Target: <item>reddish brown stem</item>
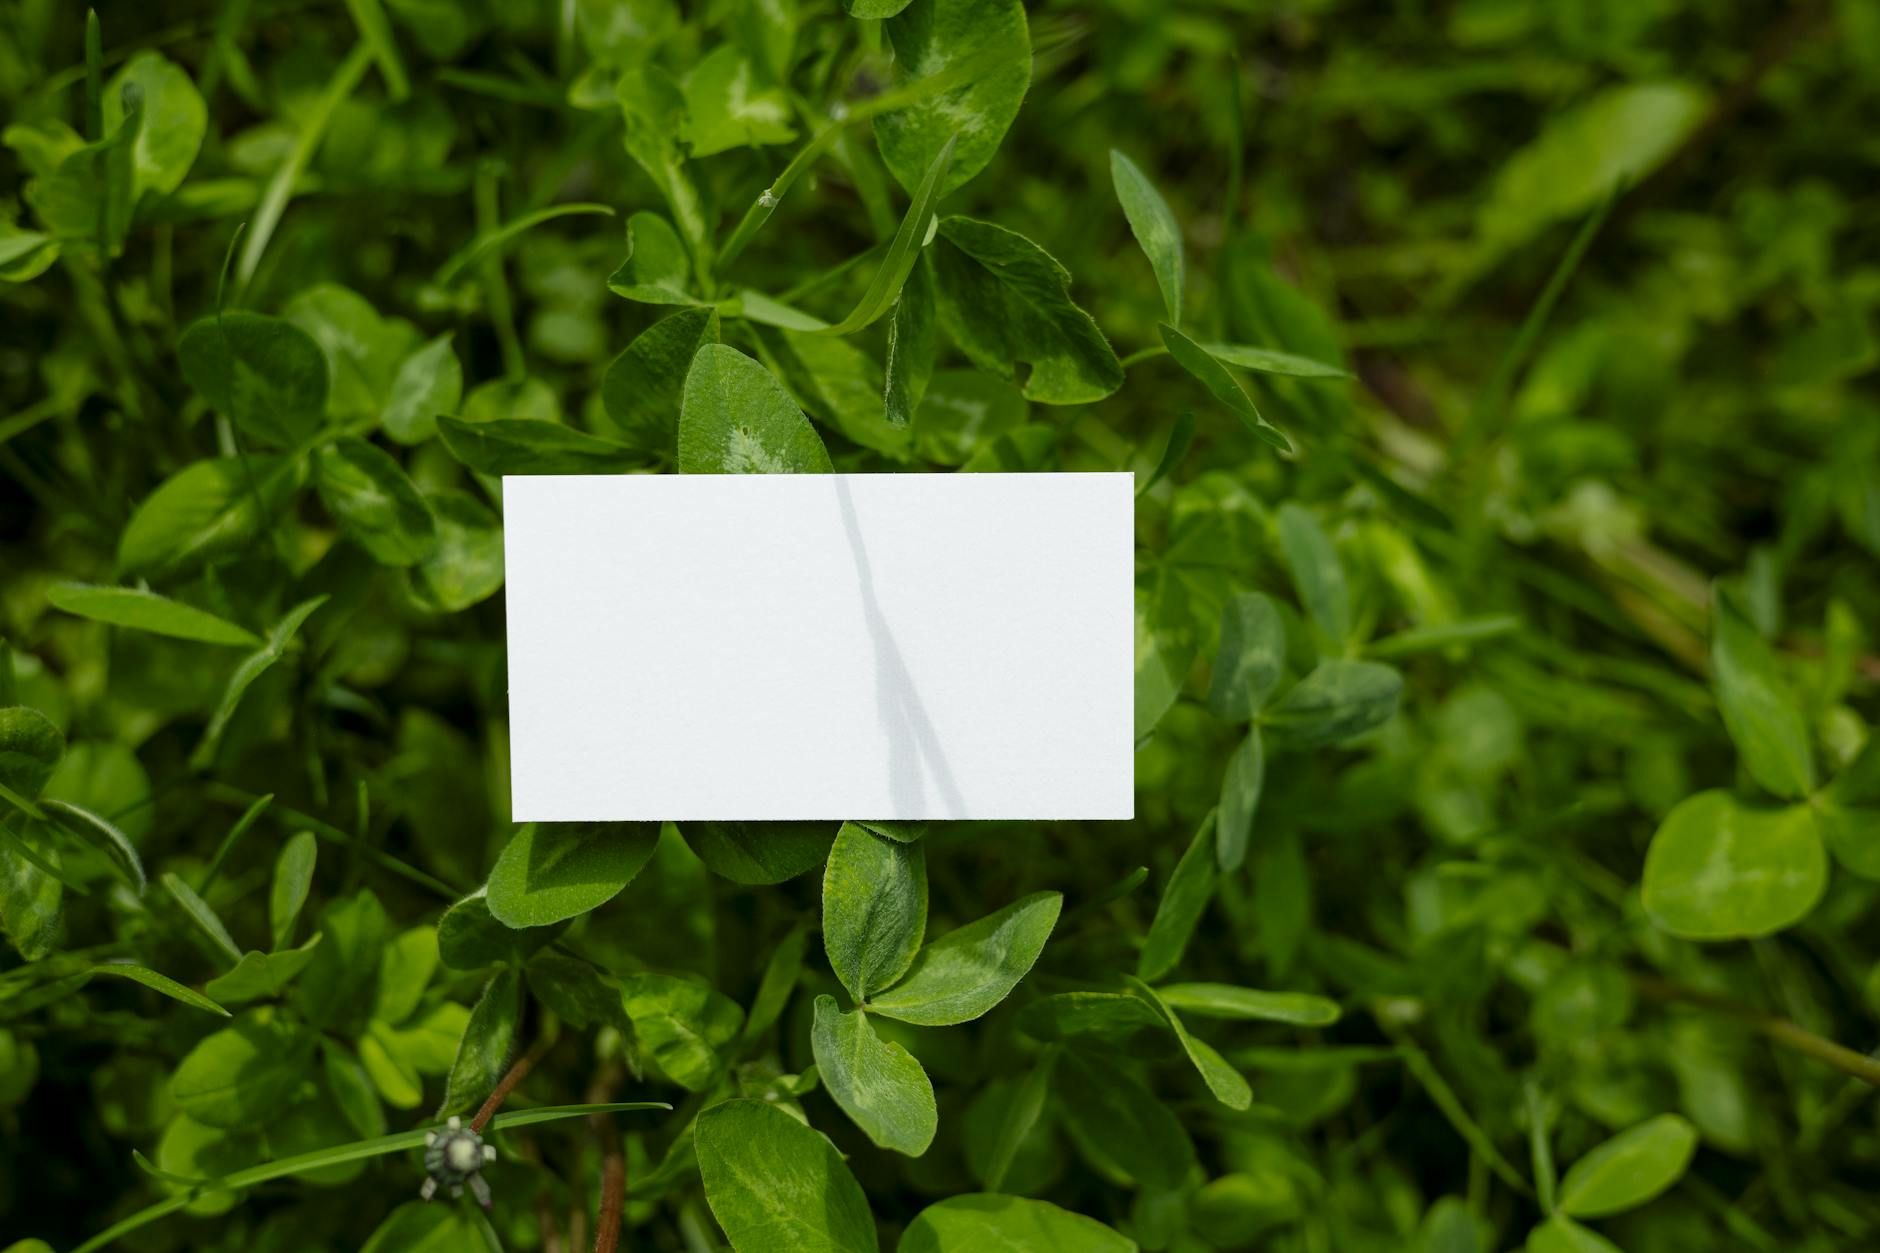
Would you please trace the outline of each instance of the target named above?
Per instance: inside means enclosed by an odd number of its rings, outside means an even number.
[[[542,1037],[525,1054],[518,1058],[497,1084],[489,1096],[470,1121],[470,1128],[480,1134],[510,1094],[530,1072],[535,1064],[546,1051],[548,1044],[547,1037]]]
[[[626,1181],[626,1168],[625,1159],[618,1135],[610,1133],[603,1161],[603,1178],[595,1241],[593,1247],[594,1253],[615,1253],[622,1223]]]

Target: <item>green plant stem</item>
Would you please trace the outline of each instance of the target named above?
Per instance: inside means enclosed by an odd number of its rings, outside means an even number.
[[[89,9],[87,13],[85,35],[85,74],[86,80],[85,111],[86,138],[90,143],[103,139],[102,94],[103,61],[100,22],[95,9]]]
[[[453,901],[465,895],[466,891],[422,871],[395,857],[369,845],[363,845],[350,833],[307,813],[283,806],[273,806],[273,812],[286,821],[304,826],[321,838],[343,845],[355,848],[382,867],[447,900]],[[206,793],[210,798],[247,807],[260,799],[256,795],[223,783],[211,782],[206,785]]]
[[[1880,1060],[1813,1033],[1790,1020],[1723,997],[1684,987],[1654,976],[1636,975],[1633,982],[1640,992],[1654,999],[1687,1004],[1727,1016],[1743,1023],[1782,1047],[1840,1071],[1871,1086],[1880,1087]]]
[[[362,39],[348,54],[303,122],[291,153],[272,176],[252,221],[252,228],[247,234],[236,272],[238,287],[245,288],[253,276],[292,195],[295,184],[310,162],[337,107],[353,93],[374,57],[372,46]]]
[[[482,258],[479,275],[504,362],[505,377],[513,382],[525,377],[526,365],[514,321],[513,308],[500,253],[492,252]],[[474,195],[479,238],[495,237],[501,229],[496,169],[486,161],[477,171]]]
[[[328,1166],[390,1154],[424,1146],[429,1129],[422,1128],[295,1155],[259,1165],[202,1184],[200,1191],[236,1191]],[[632,1102],[601,1105],[573,1105],[544,1108],[500,1115],[491,1124],[496,1130],[595,1114],[650,1109],[671,1110],[671,1105],[658,1102]],[[119,1238],[183,1208],[196,1199],[196,1190],[169,1197],[124,1219],[74,1249],[71,1253],[93,1253],[116,1242]]]

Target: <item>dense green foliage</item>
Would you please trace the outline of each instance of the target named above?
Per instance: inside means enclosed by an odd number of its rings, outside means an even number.
[[[1062,0],[376,0],[110,4],[3,0],[0,55],[0,1243],[12,1253],[616,1248],[681,1251],[1562,1253],[1873,1249],[1880,1240],[1875,883],[1880,880],[1880,406],[1874,398],[1880,10],[1865,0],[1779,5],[1691,0],[1299,0],[1273,5]],[[507,820],[501,474],[830,471],[1134,470],[1138,490],[1137,819],[1124,824],[512,824]],[[418,1198],[427,1132],[519,1078],[488,1131],[493,1202]]]

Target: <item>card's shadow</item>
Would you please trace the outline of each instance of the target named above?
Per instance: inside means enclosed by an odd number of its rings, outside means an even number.
[[[832,476],[855,566],[858,590],[865,619],[875,649],[877,709],[888,742],[890,792],[896,818],[912,816],[962,818],[966,809],[939,737],[929,717],[876,596],[868,557],[845,476]],[[928,779],[939,794],[939,813],[926,802]]]

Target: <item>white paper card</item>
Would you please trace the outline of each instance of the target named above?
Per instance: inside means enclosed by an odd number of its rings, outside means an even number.
[[[1130,474],[968,474],[511,476],[503,479],[513,815],[516,820],[1126,819],[1133,816],[1133,480]]]

